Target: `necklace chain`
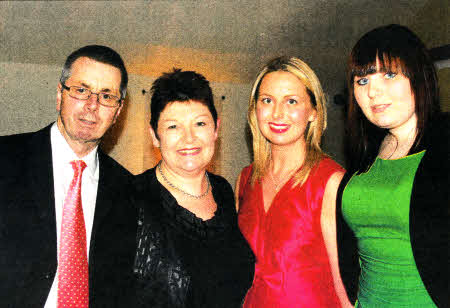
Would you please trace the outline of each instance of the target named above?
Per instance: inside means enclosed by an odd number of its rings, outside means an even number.
[[[273,184],[274,184],[275,188],[275,192],[276,190],[278,193],[279,187],[279,182],[278,185],[274,178],[272,171],[270,169],[269,174],[271,179]]]
[[[209,178],[207,172],[205,172],[206,179],[207,183],[207,187],[205,192],[200,195],[197,195],[191,194],[174,185],[174,184],[169,181],[165,175],[162,170],[161,163],[158,164],[158,169],[162,177],[167,184],[172,188],[190,197],[197,199],[201,199],[206,196],[209,192],[210,188],[210,183]]]
[[[415,140],[415,134],[411,136],[411,131],[408,135],[406,142],[404,142],[404,144],[399,145],[398,139],[395,136],[391,135],[395,142],[395,147],[389,155],[389,156],[385,158],[386,155],[378,155],[382,158],[388,160],[392,158],[393,159],[399,158],[403,156],[407,155],[411,148],[411,147]],[[380,154],[383,150],[381,148],[382,148],[384,143],[389,143],[383,147],[386,148],[389,146],[390,141],[383,140],[381,147],[380,146]],[[396,152],[400,152],[401,154],[397,157],[394,155]]]
[[[273,170],[269,170],[269,173],[271,180],[275,187],[275,191],[277,191],[278,192],[281,187],[285,184],[298,169],[299,168],[295,168],[287,174],[286,179],[288,180],[282,181],[278,181],[278,185],[276,180],[275,179],[273,175]]]

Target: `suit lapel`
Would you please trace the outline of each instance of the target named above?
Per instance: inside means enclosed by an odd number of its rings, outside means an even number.
[[[50,126],[31,135],[25,146],[25,155],[23,161],[23,175],[24,187],[21,205],[21,210],[24,211],[22,221],[22,233],[31,241],[23,243],[24,256],[31,256],[31,259],[24,258],[16,262],[26,262],[21,266],[28,271],[22,278],[24,287],[28,290],[27,297],[24,301],[28,301],[34,305],[43,305],[50,289],[52,281],[57,269],[57,242],[55,210],[52,159],[52,154],[50,138]]]
[[[28,193],[34,198],[38,211],[40,220],[42,220],[41,228],[47,228],[47,232],[51,238],[48,239],[56,253],[56,227],[55,210],[54,187],[53,177],[52,152],[50,138],[50,125],[42,130],[37,132],[30,140],[28,153],[29,157],[27,161],[28,165],[27,169],[30,177],[30,190]]]
[[[99,162],[99,179],[98,183],[95,210],[94,219],[91,236],[90,245],[91,248],[95,247],[94,245],[97,232],[102,222],[110,210],[113,205],[111,197],[112,192],[110,186],[112,185],[112,181],[114,181],[114,175],[109,174],[111,169],[108,165],[106,154],[104,154],[99,148],[98,152]],[[90,249],[90,257],[92,254],[94,249]]]

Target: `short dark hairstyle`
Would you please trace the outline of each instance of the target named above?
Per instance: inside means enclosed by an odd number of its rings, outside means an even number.
[[[128,74],[124,63],[121,57],[117,52],[110,48],[105,46],[97,45],[88,45],[77,50],[73,52],[68,56],[66,60],[61,74],[60,81],[63,85],[71,75],[71,68],[74,62],[78,59],[82,57],[86,57],[93,60],[106,64],[110,65],[119,69],[121,74],[121,78],[120,89],[121,99],[124,99],[126,95],[128,80]]]
[[[408,77],[415,101],[415,112],[417,116],[417,136],[409,154],[423,150],[423,137],[427,125],[435,114],[440,111],[439,100],[439,91],[436,71],[432,60],[424,44],[411,30],[404,26],[393,24],[373,29],[360,38],[354,47],[349,57],[347,78],[349,93],[349,105],[347,118],[348,158],[347,168],[351,171],[358,171],[363,172],[368,170],[378,154],[380,145],[389,130],[379,128],[368,121],[358,105],[354,96],[354,76],[364,76],[377,72],[376,62],[378,58],[381,72],[399,72]]]
[[[184,71],[175,68],[172,72],[165,73],[154,82],[151,89],[152,93],[151,104],[151,117],[150,124],[155,133],[156,137],[158,137],[157,132],[158,122],[161,113],[170,102],[184,102],[192,100],[204,104],[209,110],[213,118],[216,128],[218,115],[214,105],[213,94],[208,80],[202,75],[193,71]]]

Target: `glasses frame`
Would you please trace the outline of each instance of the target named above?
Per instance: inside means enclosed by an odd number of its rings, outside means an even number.
[[[63,83],[61,83],[63,89],[68,90],[69,92],[69,96],[76,99],[85,101],[89,100],[89,99],[93,94],[97,95],[97,97],[96,102],[105,107],[112,108],[116,108],[120,106],[121,106],[123,99],[114,95],[104,92],[99,92],[97,93],[93,92],[89,89],[84,87],[74,86],[68,86]],[[70,90],[72,87],[85,89],[90,92],[90,93],[86,99],[83,99],[75,97],[71,95],[70,94]],[[100,102],[100,98],[99,98],[102,93],[110,95],[118,98],[117,103],[117,105],[113,106],[103,104],[105,103]]]

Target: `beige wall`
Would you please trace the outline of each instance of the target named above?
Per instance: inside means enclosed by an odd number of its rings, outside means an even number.
[[[0,62],[0,135],[11,134],[37,130],[50,123],[56,119],[56,92],[60,71],[59,67],[47,65]]]
[[[0,90],[2,94],[3,107],[0,124],[0,135],[19,133],[37,130],[56,120],[57,113],[55,109],[56,88],[60,73],[60,68],[55,66],[17,63],[0,63],[1,73]],[[124,108],[117,122],[105,137],[101,147],[120,163],[133,173],[138,174],[154,166],[160,159],[159,151],[152,146],[149,133],[149,122],[150,116],[149,107],[150,97],[149,90],[155,78],[136,74],[130,74],[129,81],[129,88]],[[233,185],[241,169],[251,162],[249,131],[247,127],[246,115],[251,84],[247,84],[219,82],[210,82],[215,98],[215,102],[221,121],[220,134],[217,142],[216,153],[210,169],[228,179]],[[342,136],[342,108],[329,102],[328,111],[329,115],[328,134],[325,140],[325,151],[336,157],[343,157],[339,152]]]
[[[13,134],[38,130],[55,121],[57,116],[56,109],[56,91],[60,73],[60,68],[55,66],[17,63],[0,63],[0,89],[2,104],[0,122],[0,135]],[[149,109],[150,97],[149,90],[155,78],[142,75],[130,74],[129,79],[129,88],[124,108],[117,122],[105,137],[101,147],[120,163],[133,173],[138,174],[154,166],[160,159],[159,151],[153,147],[150,140],[149,127],[150,114]],[[214,93],[216,105],[221,121],[220,131],[215,156],[210,168],[214,172],[221,174],[233,184],[241,169],[250,162],[250,155],[245,135],[247,100],[250,90],[250,85],[218,82],[210,82]]]
[[[450,44],[450,1],[446,0],[430,0],[416,17],[410,25],[413,31],[417,33],[429,48],[433,48]],[[438,74],[440,89],[441,108],[445,111],[450,112],[450,63],[450,58],[446,62],[446,68],[442,68],[438,70]]]
[[[444,45],[450,44],[450,1],[446,0],[429,0],[419,13],[413,18],[409,24],[412,30],[418,34],[420,38],[424,41],[428,48],[432,48]]]
[[[449,0],[413,1],[411,5],[393,4],[389,1],[380,1],[369,7],[360,1],[325,2],[320,5],[313,1],[292,4],[297,10],[288,10],[289,16],[272,16],[284,11],[284,6],[291,3],[285,0],[268,7],[261,0],[246,12],[240,1],[221,5],[209,0],[212,9],[201,8],[189,1],[115,2],[111,4],[105,2],[79,3],[79,9],[74,11],[71,2],[0,2],[0,31],[1,35],[0,58],[0,135],[37,130],[56,119],[55,105],[56,87],[64,58],[74,49],[87,44],[106,44],[117,50],[123,57],[130,73],[129,92],[125,108],[114,128],[106,136],[103,146],[111,155],[133,173],[139,173],[153,166],[159,159],[159,152],[151,146],[148,129],[149,113],[149,89],[153,80],[162,73],[176,67],[195,70],[205,75],[211,82],[222,124],[215,157],[211,169],[224,176],[233,184],[241,168],[249,163],[251,159],[246,133],[246,112],[249,93],[256,72],[267,59],[282,54],[297,56],[306,61],[316,72],[328,97],[328,127],[323,142],[324,150],[342,163],[343,159],[343,107],[333,104],[333,95],[342,93],[345,86],[345,65],[348,53],[359,37],[376,26],[394,22],[408,25],[422,37],[429,47],[434,47],[449,43]],[[448,91],[448,72],[444,70],[440,88]],[[245,42],[228,52],[226,46],[240,39]],[[210,14],[205,18],[184,15],[197,13],[198,9],[201,14]],[[403,14],[395,14],[385,8],[393,6]],[[415,16],[411,16],[417,9],[417,4],[425,7]],[[113,23],[108,21],[110,16],[121,16]],[[100,11],[99,15],[87,13],[93,9]],[[70,18],[73,14],[86,17],[82,19]],[[201,24],[205,19],[209,25]]]

